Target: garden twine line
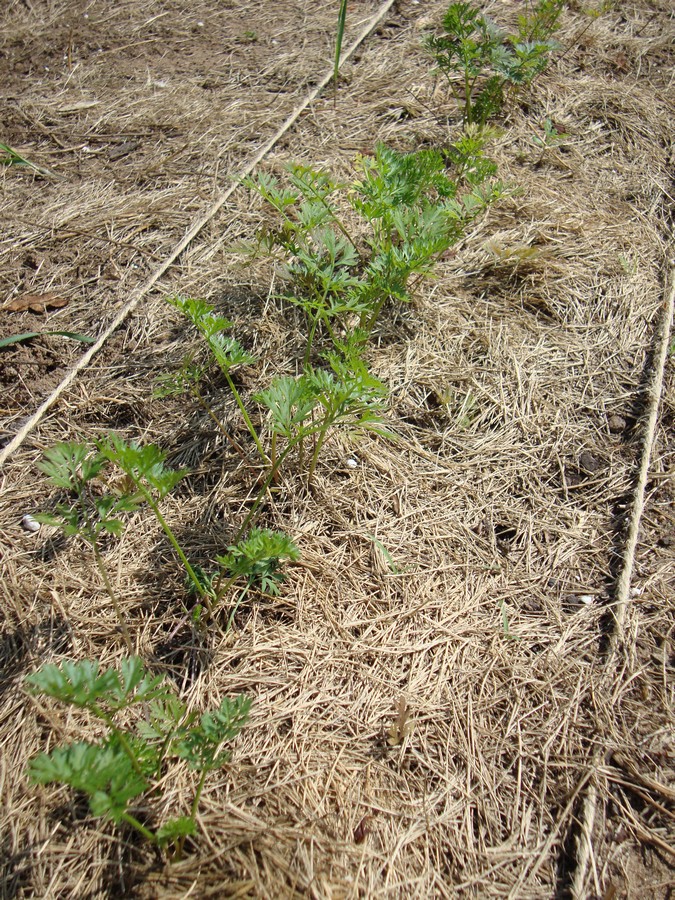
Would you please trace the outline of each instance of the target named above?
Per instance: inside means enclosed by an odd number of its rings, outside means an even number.
[[[608,687],[613,678],[620,655],[625,648],[624,625],[630,594],[630,588],[638,544],[640,523],[644,511],[646,490],[658,420],[675,303],[675,267],[671,267],[666,280],[665,300],[656,337],[656,352],[651,376],[646,391],[649,408],[645,426],[639,472],[633,496],[633,502],[620,574],[616,582],[614,603],[612,607],[613,620],[608,653],[603,670],[600,688]],[[580,824],[576,847],[576,864],[571,889],[572,900],[582,900],[586,895],[585,884],[592,853],[592,837],[598,805],[598,783],[593,777],[585,795],[579,820]],[[592,775],[597,772],[607,751],[596,750],[589,771]]]
[[[26,438],[63,393],[73,382],[81,371],[86,368],[91,360],[151,289],[222,207],[239,186],[238,182],[243,178],[250,175],[307,108],[333,79],[334,71],[332,67],[288,117],[273,136],[263,145],[253,159],[240,170],[235,177],[235,181],[192,226],[183,238],[143,284],[133,292],[131,297],[96,341],[69,371],[53,391],[24,423],[12,439],[0,452],[0,468],[23,443]],[[339,67],[347,61],[389,12],[396,0],[386,0],[382,7],[367,23],[352,44],[340,55]]]

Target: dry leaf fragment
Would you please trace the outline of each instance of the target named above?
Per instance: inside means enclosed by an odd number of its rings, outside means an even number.
[[[365,839],[370,832],[370,823],[373,817],[369,815],[364,815],[354,831],[353,836],[354,843],[359,844],[363,843]]]
[[[30,310],[36,313],[43,313],[49,308],[60,308],[64,307],[68,304],[68,300],[53,293],[46,293],[42,294],[23,294],[16,297],[4,307],[7,310],[19,312],[21,311]]]
[[[413,724],[410,720],[409,713],[405,698],[401,697],[399,701],[397,718],[388,730],[388,742],[390,746],[399,746],[403,741],[413,730]]]

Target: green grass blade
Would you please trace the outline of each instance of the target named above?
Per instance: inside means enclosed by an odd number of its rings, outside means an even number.
[[[336,45],[334,63],[333,79],[334,87],[334,102],[336,102],[340,60],[343,40],[346,24],[347,4],[347,0],[340,0],[340,6],[338,14],[338,18],[336,34]]]
[[[29,332],[13,335],[0,339],[0,349],[14,344],[24,342],[40,336],[62,336],[77,341],[85,343],[95,343],[95,338],[82,334],[65,331],[45,331],[41,332]]]

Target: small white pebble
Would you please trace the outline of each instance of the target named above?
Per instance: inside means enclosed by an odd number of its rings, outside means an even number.
[[[641,587],[635,586],[630,589],[630,596],[633,597],[637,597],[642,595],[644,589]]]
[[[23,515],[21,522],[22,526],[26,531],[31,532],[38,532],[41,526],[39,522],[30,514]]]
[[[582,604],[588,605],[592,604],[595,599],[593,595],[588,594],[579,596],[579,602],[584,603]]]
[[[349,468],[353,469],[357,468],[358,464],[357,460],[353,458],[349,458],[345,461],[345,465]]]
[[[197,24],[197,26],[201,28],[204,27],[204,22],[202,21],[198,21]]]

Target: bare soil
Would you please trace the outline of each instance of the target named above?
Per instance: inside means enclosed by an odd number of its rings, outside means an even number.
[[[675,850],[675,570],[674,483],[675,375],[672,353],[666,365],[640,530],[617,654],[608,654],[644,442],[656,349],[672,265],[673,17],[666,0],[635,0],[592,16],[575,1],[565,11],[554,63],[532,86],[509,99],[490,150],[513,192],[473,228],[405,307],[387,309],[367,361],[391,391],[388,424],[398,438],[333,439],[311,488],[290,474],[266,502],[259,524],[288,532],[302,550],[279,597],[243,603],[228,634],[222,626],[198,642],[185,620],[183,574],[154,519],[143,509],[105,552],[138,652],[154,670],[169,673],[191,707],[201,709],[243,691],[255,699],[250,723],[234,744],[231,764],[207,779],[197,833],[181,862],[170,864],[128,832],[90,816],[86,803],[65,789],[30,786],[24,771],[30,757],[56,743],[91,737],[90,722],[58,704],[27,697],[22,679],[45,662],[93,657],[113,666],[125,652],[88,548],[49,531],[23,531],[22,516],[47,508],[53,493],[36,466],[45,448],[60,440],[93,440],[111,430],[160,446],[191,474],[163,504],[165,514],[196,562],[207,562],[229,545],[247,512],[259,474],[236,455],[198,408],[152,395],[155,382],[198,345],[164,296],[175,293],[205,297],[234,322],[234,333],[259,360],[240,375],[246,399],[294,364],[301,322],[276,296],[278,272],[266,265],[244,266],[235,244],[251,236],[267,215],[244,187],[236,190],[150,291],[147,280],[331,67],[336,3],[32,2],[9,0],[0,23],[0,139],[38,167],[1,167],[0,338],[28,331],[62,330],[97,337],[135,292],[140,302],[4,465],[0,482],[2,650],[0,775],[3,897],[452,897],[672,897]],[[259,165],[276,174],[292,159],[351,178],[355,156],[383,141],[401,150],[447,146],[458,133],[457,112],[420,46],[421,33],[440,21],[446,3],[401,0],[344,67],[336,98],[324,90]],[[0,349],[0,430],[5,444],[80,359],[84,345],[65,337],[45,336]],[[195,784],[191,772],[178,769],[140,815],[156,822],[187,811]],[[356,0],[349,6],[347,46],[380,5]],[[25,294],[62,297],[66,304],[40,312],[8,308]],[[215,378],[209,395],[235,429],[236,409]],[[566,139],[545,150],[534,142],[548,118]],[[489,14],[508,25],[519,5],[507,0],[489,4]],[[409,718],[401,742],[390,740],[403,701]]]

